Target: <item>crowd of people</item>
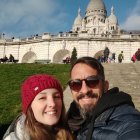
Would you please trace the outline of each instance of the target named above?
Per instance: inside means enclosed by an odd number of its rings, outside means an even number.
[[[135,108],[134,104],[130,95],[122,91],[119,91],[119,87],[115,87],[109,90],[109,81],[106,80],[104,72],[104,68],[102,64],[97,60],[91,57],[81,57],[75,61],[72,65],[70,72],[70,80],[68,81],[68,85],[70,88],[72,94],[73,100],[66,114],[65,109],[64,103],[63,92],[62,87],[59,81],[52,76],[47,74],[39,74],[30,76],[25,80],[21,86],[22,113],[17,117],[9,127],[4,136],[2,140],[69,140],[140,140],[140,112]]]
[[[99,55],[97,59],[98,59],[99,62],[104,63],[115,63],[116,61],[116,53],[112,52],[114,53],[111,53],[108,47],[105,47],[105,48],[102,55]],[[9,62],[17,63],[18,61],[18,59],[17,61],[11,53],[9,57],[9,59],[6,55],[2,58],[0,58],[0,63],[4,63]],[[133,55],[131,58],[131,60],[134,64],[136,61],[140,61],[140,47]],[[118,63],[122,63],[124,59],[124,55],[122,50],[118,55]],[[69,57],[65,57],[67,58],[63,59],[63,63],[66,64],[70,64],[71,62],[71,58]]]
[[[63,59],[63,63],[68,64],[71,62],[71,58],[69,57],[65,57],[67,58]]]
[[[116,53],[111,53],[108,47],[105,47],[105,48],[102,55],[98,57],[98,61],[102,63],[115,63],[116,61]],[[123,61],[124,59],[123,51],[121,51],[121,52],[118,56],[118,63],[122,63],[122,59]]]
[[[19,61],[17,60],[16,60],[12,54],[10,54],[9,59],[6,55],[2,58],[0,58],[0,63],[10,63],[8,62],[16,63]]]
[[[102,55],[98,57],[98,61],[102,63],[115,63],[116,58],[116,54],[114,53],[111,54],[111,53],[106,57],[103,55]]]
[[[102,63],[115,63],[116,61],[116,53],[111,53],[108,47],[105,47],[105,48],[102,55],[98,56],[98,61]],[[131,60],[134,64],[136,61],[140,61],[140,47],[133,55],[131,58]],[[118,63],[122,63],[124,59],[124,55],[122,50],[118,55]]]

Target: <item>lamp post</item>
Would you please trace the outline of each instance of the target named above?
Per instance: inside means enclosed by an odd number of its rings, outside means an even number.
[[[3,59],[5,56],[5,50],[6,44],[5,35],[6,34],[2,33],[2,38],[4,41],[3,54]]]
[[[88,39],[88,43],[87,52],[87,56],[89,56],[89,41]]]
[[[20,43],[20,38],[19,36],[19,40],[18,49],[18,55],[17,60],[19,60],[19,55]]]
[[[48,43],[48,57],[47,55],[48,58],[47,58],[49,62],[49,52],[50,44],[51,40],[49,40]]]
[[[6,47],[6,40],[4,43],[3,55],[3,59],[4,58],[6,54],[5,55]]]
[[[3,32],[2,35],[3,40],[5,35]]]

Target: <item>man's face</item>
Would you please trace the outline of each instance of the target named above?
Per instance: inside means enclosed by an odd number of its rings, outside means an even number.
[[[78,79],[82,80],[82,84],[80,89],[76,90],[75,90],[71,88],[72,94],[73,94],[73,98],[80,108],[86,113],[87,113],[91,112],[96,105],[99,99],[102,95],[104,91],[104,84],[103,80],[94,78],[96,80],[91,83],[93,83],[92,86],[86,84],[86,81],[82,79],[90,79],[91,76],[95,77],[99,76],[96,69],[94,69],[91,67],[87,65],[82,63],[77,63],[73,68],[71,72],[71,80],[75,80]]]

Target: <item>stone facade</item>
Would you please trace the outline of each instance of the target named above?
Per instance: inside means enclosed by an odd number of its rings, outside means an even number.
[[[111,8],[111,12],[109,17],[107,17],[107,13],[104,2],[101,0],[90,0],[89,4],[88,4],[86,12],[85,17],[81,17],[80,12],[80,8],[78,11],[78,15],[75,19],[70,32],[66,33],[61,32],[56,35],[52,35],[49,33],[45,33],[42,35],[29,38],[15,39],[0,39],[0,58],[3,58],[6,54],[7,58],[11,53],[14,57],[14,58],[19,60],[19,63],[26,63],[43,62],[62,63],[65,58],[71,55],[73,48],[75,47],[77,51],[77,57],[86,56],[91,56],[96,58],[102,54],[105,47],[108,47],[111,53],[116,53],[116,59],[119,54],[122,50],[124,53],[124,58],[123,63],[127,63],[131,62],[131,58],[134,53],[140,48],[140,34],[131,33],[127,33],[121,32],[113,7]],[[117,58],[116,61],[117,63]]]

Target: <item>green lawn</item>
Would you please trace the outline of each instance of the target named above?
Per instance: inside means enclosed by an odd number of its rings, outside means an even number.
[[[21,110],[20,88],[21,85],[24,80],[30,75],[41,73],[45,73],[53,75],[60,80],[60,81],[64,88],[66,87],[66,84],[69,78],[69,75],[70,65],[68,64],[27,64],[0,64],[0,139],[10,123]]]

